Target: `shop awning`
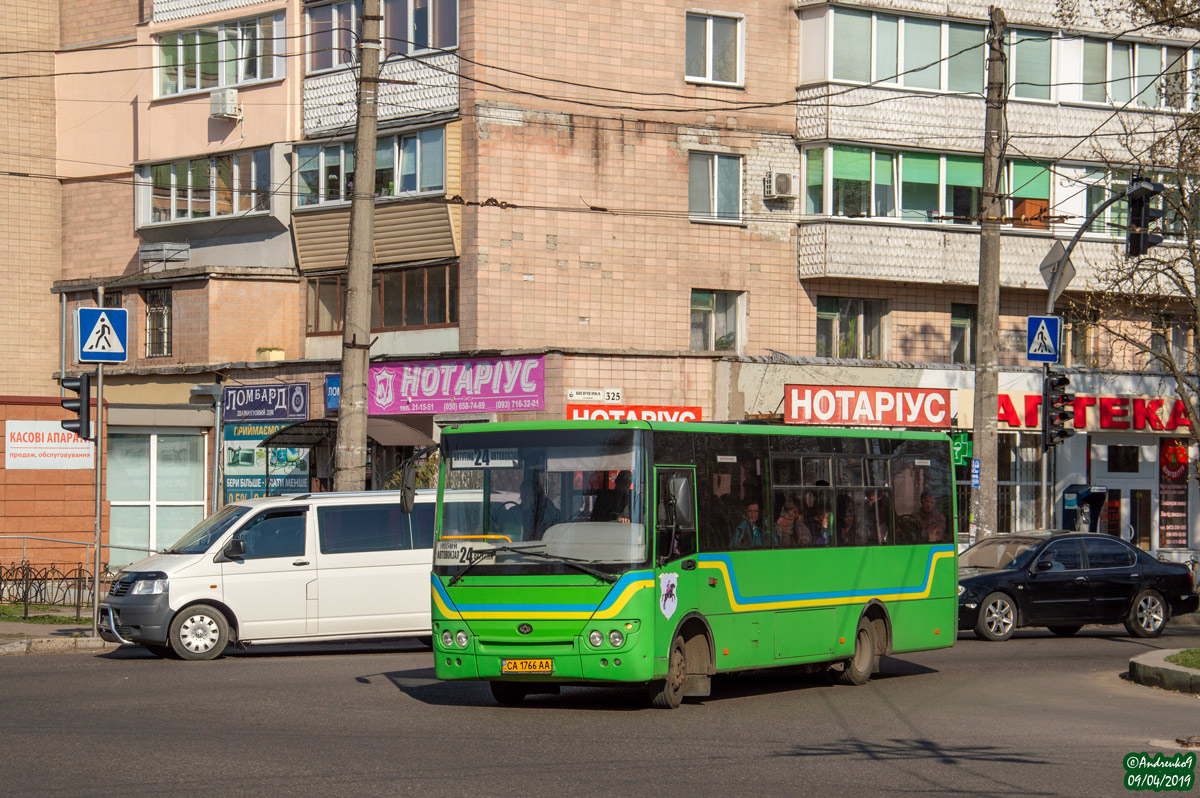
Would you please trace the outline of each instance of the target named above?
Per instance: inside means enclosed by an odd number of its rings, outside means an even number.
[[[266,448],[315,448],[323,444],[334,444],[336,437],[337,419],[320,418],[297,422],[281,429],[264,440],[261,445]],[[367,437],[380,446],[428,446],[434,442],[428,435],[402,422],[389,418],[372,417],[367,419]]]

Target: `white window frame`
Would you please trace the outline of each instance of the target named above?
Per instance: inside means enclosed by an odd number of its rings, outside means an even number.
[[[446,0],[430,0],[430,42],[425,48],[415,45],[414,26],[413,0],[381,0],[381,13],[384,18],[381,26],[384,58],[404,58],[414,54],[455,50],[459,46],[461,11],[461,0],[452,0],[455,4],[455,39],[454,44],[441,48],[435,44],[435,32],[433,28],[433,22],[437,15],[435,7]],[[396,3],[403,3],[406,8],[406,25],[405,42],[396,42],[387,38],[390,31],[389,17]]]
[[[286,44],[285,13],[281,11],[276,13],[225,21],[215,25],[164,32],[154,38],[155,84],[155,99],[204,94],[224,88],[254,85],[283,80],[286,76]],[[215,32],[218,57],[216,86],[200,88],[198,74],[196,87],[181,88],[183,64],[182,56],[184,47],[182,36],[189,33],[198,34],[202,31]],[[272,73],[269,77],[242,78],[243,68],[244,41],[240,35],[243,24],[270,20],[272,51],[271,59]],[[164,64],[162,59],[163,39],[169,36],[180,36],[176,44],[177,62],[173,67],[176,71],[176,90],[171,92],[164,91],[165,70],[169,68]],[[229,82],[227,72],[231,64],[226,54],[231,32],[236,32],[237,53],[234,58],[237,75],[235,80]],[[195,43],[197,64],[200,58],[198,50],[201,45]],[[263,56],[255,56],[262,62]]]
[[[687,75],[686,65],[687,61],[686,54],[687,45],[685,33],[685,83],[738,87],[744,86],[745,74],[745,14],[731,12],[719,12],[690,8],[685,10],[685,31],[687,16],[705,17],[706,26],[706,51],[705,76]],[[733,82],[712,79],[714,54],[713,43],[713,18],[733,19],[737,24],[737,76]]]
[[[376,194],[376,199],[403,198],[444,195],[446,191],[446,148],[448,129],[442,126],[379,136],[376,151],[376,167],[378,163],[378,144],[390,139],[392,143],[393,194]],[[343,187],[344,196],[348,178],[353,178],[353,172],[347,172],[347,156],[353,158],[354,144],[353,140],[322,144],[307,144],[297,145],[294,151],[296,180],[295,209],[323,206],[349,204],[350,198],[328,200],[326,193],[325,176],[326,148],[340,146],[339,165],[339,185]],[[441,142],[442,147],[440,187],[422,190],[422,149],[426,146],[422,140],[422,134],[434,130],[442,130]],[[416,140],[416,190],[405,191],[399,190],[402,164],[401,154],[403,142],[410,139]],[[304,151],[316,148],[317,156],[317,198],[308,202],[304,186],[299,177],[302,168],[308,161]],[[371,184],[374,191],[374,176]]]
[[[360,28],[362,12],[362,0],[339,0],[335,2],[314,4],[305,7],[304,14],[306,53],[305,62],[306,74],[319,74],[346,68],[356,63],[355,47],[343,48],[338,47],[338,38],[345,26],[340,23],[343,9],[349,12],[349,28],[352,40]],[[315,8],[331,7],[333,15],[331,33],[334,37],[333,46],[330,51],[331,64],[328,66],[314,67],[313,63],[315,54],[312,12]]]
[[[744,158],[741,154],[694,149],[688,151],[689,175],[689,188],[688,207],[689,219],[693,222],[713,224],[742,225],[743,221],[744,183]],[[718,174],[717,163],[722,158],[736,159],[738,166],[737,217],[720,217],[718,206]],[[691,155],[700,155],[708,157],[709,183],[710,188],[709,199],[709,210],[707,214],[696,214],[692,212],[690,200]]]
[[[162,507],[199,507],[201,520],[208,514],[209,490],[208,478],[202,479],[201,500],[176,501],[160,500],[156,499],[158,475],[157,470],[158,436],[172,436],[193,435],[202,438],[202,474],[209,475],[209,436],[207,431],[188,428],[147,427],[114,427],[107,433],[114,435],[146,436],[150,438],[149,454],[149,480],[147,500],[134,501],[110,500],[110,507],[147,507],[149,511],[149,533],[147,547],[152,552],[159,548],[157,521],[157,508]],[[163,546],[176,541],[163,541]],[[135,556],[132,561],[137,561],[141,556]],[[119,547],[113,547],[124,551],[131,551]]]
[[[1008,89],[1008,99],[1024,102],[1057,104],[1058,100],[1057,76],[1058,72],[1058,52],[1061,40],[1057,32],[1031,28],[1009,28],[1005,44],[1008,69],[1007,83]],[[1023,96],[1016,92],[1017,47],[1023,35],[1031,32],[1048,35],[1047,41],[1049,49],[1049,63],[1047,81],[1048,86],[1037,86],[1048,89],[1048,97],[1044,98]]]
[[[832,317],[833,322],[831,343],[832,355],[816,355],[820,357],[830,357],[836,359],[854,359],[887,360],[890,349],[890,317],[892,310],[890,303],[886,300],[849,296],[819,295],[817,299],[817,325],[823,319],[830,319],[830,314],[820,310],[821,299],[832,300],[840,305],[844,301],[859,302],[859,308],[856,318],[858,322],[856,327],[857,333],[852,357],[844,358],[838,353],[841,347],[839,338],[842,314],[840,308]],[[880,351],[876,357],[868,357],[864,354],[866,337],[865,320],[865,303],[878,303],[881,311],[879,315],[879,329]]]
[[[834,78],[834,55],[837,44],[836,31],[836,7],[829,7],[827,31],[827,54],[826,73],[831,81],[855,85],[873,85],[889,88],[898,88],[919,92],[955,94],[972,94],[949,89],[949,33],[951,23],[973,25],[970,21],[937,19],[909,14],[905,15],[897,11],[870,11],[870,40],[866,45],[869,49],[869,81],[860,81],[844,78]],[[907,86],[906,81],[907,73],[911,68],[923,66],[919,64],[910,66],[905,63],[905,26],[908,19],[936,22],[940,25],[938,63],[938,87]],[[897,21],[897,72],[894,80],[886,80],[889,76],[877,76],[879,71],[877,46],[878,36],[878,22],[880,16],[895,17]],[[987,49],[986,24],[974,25],[984,31],[983,51],[980,58],[981,77],[985,75]],[[854,7],[846,10],[866,12],[866,8]],[[986,76],[982,84],[986,87]]]
[[[144,194],[139,227],[175,224],[269,214],[271,197],[274,190],[271,180],[271,148],[236,151],[212,156],[208,159],[209,213],[205,216],[192,216],[192,204],[191,169],[186,170],[188,186],[178,186],[176,166],[200,159],[186,159],[142,165],[139,169],[138,189]],[[169,204],[169,218],[154,220],[155,168],[165,167],[170,170]],[[218,213],[217,192],[218,161],[224,158],[231,158],[231,185],[232,209],[229,213]],[[250,167],[250,191],[248,195],[242,191],[240,156],[248,156]],[[187,211],[186,215],[176,216],[176,210],[182,193],[185,199]],[[262,179],[258,156],[265,155],[267,171],[264,183]],[[239,210],[240,200],[247,195],[250,201],[250,210]]]
[[[950,360],[952,364],[963,365],[974,365],[977,358],[977,350],[976,345],[978,318],[978,306],[966,303],[952,303],[950,317],[951,335]],[[966,360],[960,361],[954,359],[953,332],[954,328],[961,328],[965,330],[965,337]],[[954,310],[961,307],[969,309],[968,317],[955,317]]]
[[[743,350],[745,330],[745,292],[716,289],[692,288],[689,293],[689,351],[696,351],[713,352],[717,351],[741,354]],[[698,292],[710,294],[712,301],[712,307],[708,309],[709,318],[708,331],[708,348],[700,350],[691,350],[690,331],[691,314],[698,311],[692,305],[692,295]],[[733,347],[725,349],[716,349],[716,303],[718,295],[733,303],[734,321],[734,328],[732,332],[734,336]]]

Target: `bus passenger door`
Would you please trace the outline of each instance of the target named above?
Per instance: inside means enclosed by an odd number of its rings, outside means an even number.
[[[658,651],[666,651],[679,619],[696,608],[698,592],[696,500],[695,495],[695,469],[691,467],[669,466],[655,468],[656,495],[655,500],[655,562],[657,578],[658,610],[667,622],[660,625],[666,631],[658,638],[666,643],[659,647]]]

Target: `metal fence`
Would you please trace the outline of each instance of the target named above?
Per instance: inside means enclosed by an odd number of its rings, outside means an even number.
[[[0,564],[0,604],[22,605],[23,617],[40,614],[37,610],[31,613],[30,607],[45,606],[71,608],[77,621],[81,620],[85,611],[89,616],[92,601],[93,579],[92,570],[85,566],[66,564],[60,566],[55,564],[43,565],[22,562],[6,565]],[[111,582],[112,574],[101,574],[100,587],[105,594]]]

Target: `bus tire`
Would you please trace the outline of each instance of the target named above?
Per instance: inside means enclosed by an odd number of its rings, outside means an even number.
[[[859,621],[855,637],[854,654],[850,659],[846,660],[843,669],[838,675],[837,680],[840,684],[849,685],[865,685],[878,666],[878,658],[873,625],[867,618],[863,617]]]
[[[652,681],[649,686],[651,705],[656,708],[665,709],[676,709],[681,703],[687,678],[686,650],[684,640],[681,635],[677,635],[672,644],[669,655],[667,679]]]
[[[491,681],[490,686],[492,694],[497,703],[503,706],[515,706],[521,704],[527,696],[528,689],[526,685],[521,683],[497,681]]]

